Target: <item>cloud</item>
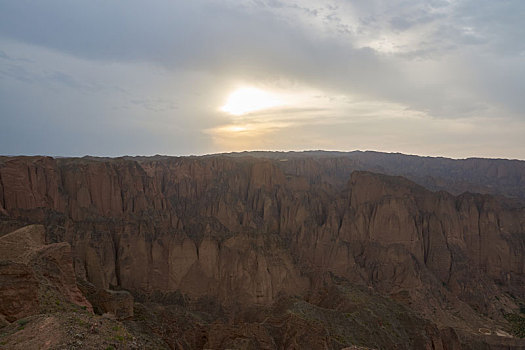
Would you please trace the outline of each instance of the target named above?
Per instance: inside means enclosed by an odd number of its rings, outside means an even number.
[[[289,108],[258,113],[244,120],[244,124],[280,123],[278,128],[268,128],[274,147],[294,146],[287,140],[296,140],[298,145],[306,145],[307,140],[340,140],[332,146],[349,146],[338,133],[361,137],[367,135],[371,148],[377,146],[374,129],[385,133],[384,120],[403,120],[403,128],[416,128],[423,134],[431,132],[420,126],[441,121],[455,125],[483,120],[517,126],[524,121],[525,100],[521,95],[525,88],[525,25],[525,3],[519,0],[498,1],[480,0],[379,0],[361,1],[311,0],[179,1],[155,0],[145,3],[137,0],[93,1],[50,0],[45,2],[0,0],[0,91],[5,102],[0,108],[3,122],[21,135],[27,130],[21,123],[29,120],[70,125],[63,131],[86,133],[81,151],[89,154],[92,146],[88,133],[100,124],[125,130],[114,142],[114,154],[129,147],[143,154],[130,139],[145,132],[153,153],[212,152],[218,147],[208,131],[238,124],[217,110],[236,85],[261,86],[268,89],[313,90],[338,101],[309,99]],[[525,158],[523,141],[512,138],[498,140],[500,149]],[[23,147],[0,142],[2,149],[36,150],[45,142],[41,140]],[[404,144],[410,132],[396,131],[391,145]],[[303,142],[294,135],[298,127],[310,136]],[[464,136],[464,142],[474,145],[483,140]],[[112,148],[111,132],[104,136],[106,147]],[[450,135],[452,129],[442,128],[443,135]],[[356,132],[356,120],[365,129]],[[314,127],[319,120],[324,127]],[[74,127],[84,125],[81,132]],[[54,154],[61,152],[57,144]],[[265,148],[261,138],[259,148]],[[494,138],[502,137],[494,131]]]

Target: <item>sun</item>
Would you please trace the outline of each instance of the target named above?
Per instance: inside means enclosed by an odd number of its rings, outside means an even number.
[[[279,99],[277,95],[271,93],[263,90],[251,87],[243,87],[245,88],[240,88],[229,95],[225,105],[220,108],[221,111],[237,116],[252,112],[266,109],[279,106],[284,103]]]

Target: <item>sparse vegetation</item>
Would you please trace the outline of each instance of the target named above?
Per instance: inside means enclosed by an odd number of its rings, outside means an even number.
[[[520,338],[525,338],[525,317],[522,316],[518,314],[506,314],[505,317],[508,320],[512,327],[512,333],[516,336]]]

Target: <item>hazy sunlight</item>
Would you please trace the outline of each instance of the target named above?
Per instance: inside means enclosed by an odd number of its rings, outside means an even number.
[[[223,111],[235,115],[242,115],[251,112],[279,106],[284,102],[280,100],[277,95],[256,88],[246,87],[237,90],[230,94],[225,105],[220,108]]]

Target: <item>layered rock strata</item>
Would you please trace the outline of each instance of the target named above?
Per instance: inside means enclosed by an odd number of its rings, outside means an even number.
[[[315,276],[326,272],[404,301],[438,323],[460,327],[467,323],[475,330],[489,322],[503,322],[502,314],[514,310],[525,297],[525,210],[513,201],[488,195],[465,193],[455,196],[445,191],[433,192],[404,178],[362,171],[340,166],[347,160],[327,159],[320,171],[318,159],[260,159],[249,157],[210,156],[201,157],[149,159],[54,159],[46,157],[3,158],[0,163],[0,213],[4,227],[12,227],[14,222],[46,224],[48,242],[69,242],[73,251],[75,274],[100,289],[121,288],[142,295],[179,292],[192,298],[210,296],[218,298],[223,304],[270,305],[283,295],[306,295],[315,289]],[[461,312],[458,318],[450,309]]]

